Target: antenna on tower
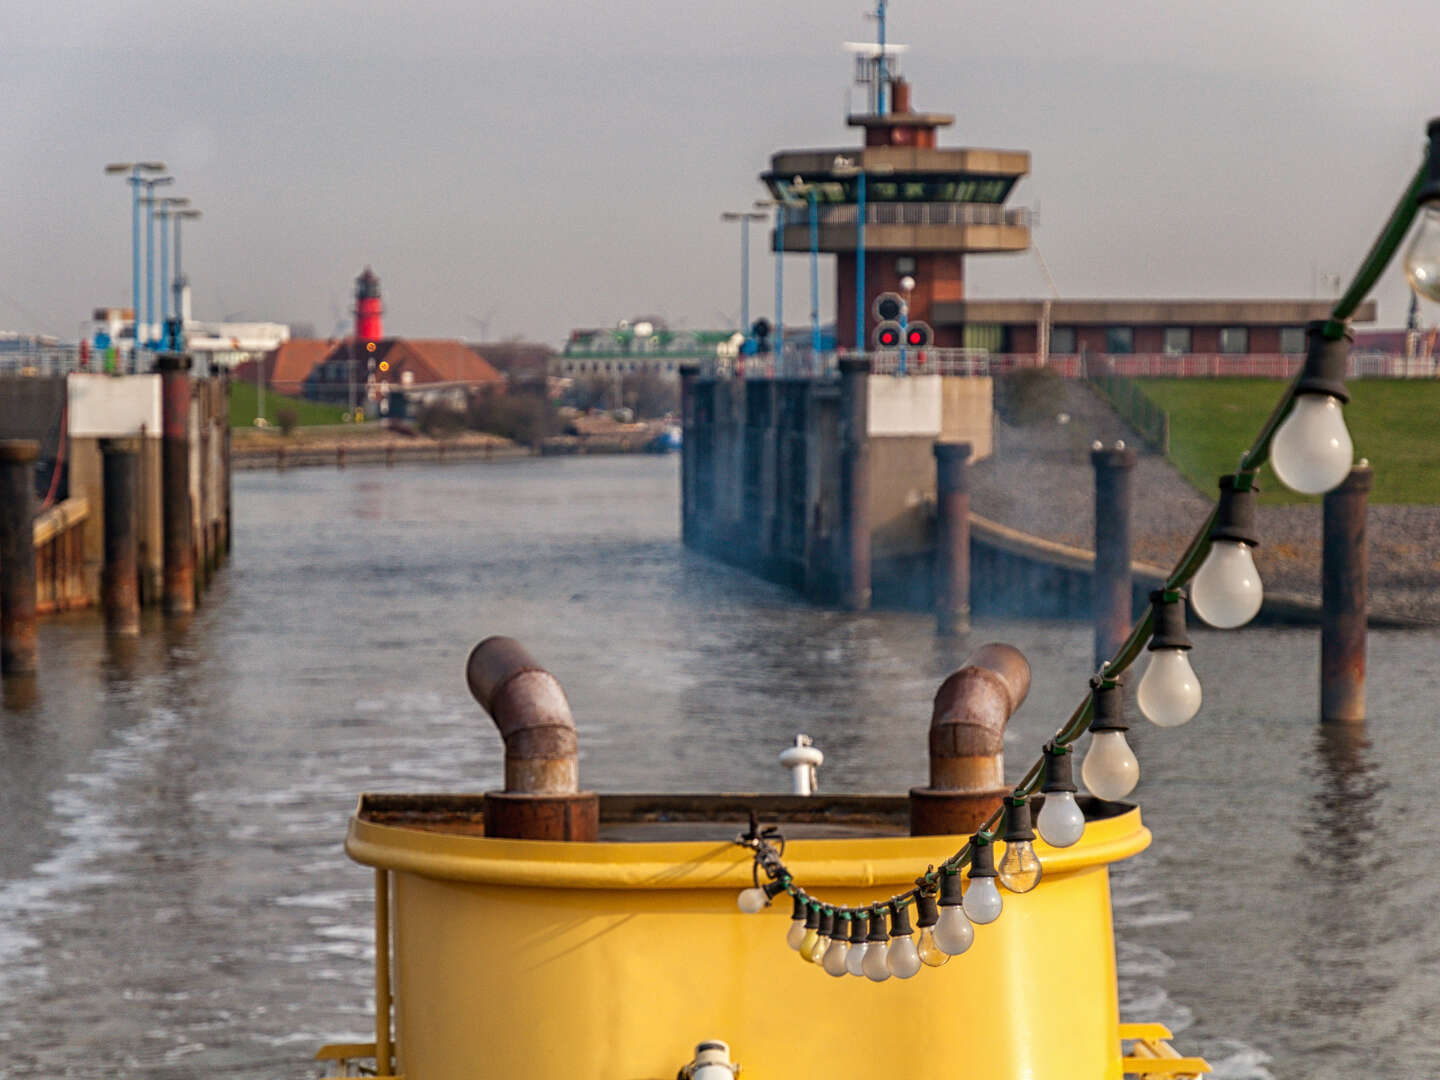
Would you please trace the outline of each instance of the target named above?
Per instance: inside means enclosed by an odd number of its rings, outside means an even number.
[[[887,112],[887,91],[891,82],[899,76],[899,56],[908,50],[908,46],[888,44],[886,40],[886,0],[877,0],[876,12],[866,12],[866,17],[875,19],[878,27],[878,41],[861,43],[845,42],[845,49],[856,57],[855,83],[868,89],[871,115],[882,115]]]

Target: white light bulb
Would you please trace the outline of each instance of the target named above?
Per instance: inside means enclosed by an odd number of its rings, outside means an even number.
[[[1082,766],[1082,778],[1088,790],[1099,798],[1111,801],[1121,799],[1133,791],[1139,777],[1139,764],[1121,730],[1101,730],[1093,733],[1091,743]]]
[[[924,965],[932,967],[940,967],[949,961],[950,957],[949,953],[940,948],[935,938],[934,927],[925,927],[921,929],[916,947],[919,958]]]
[[[1150,660],[1137,688],[1137,703],[1142,713],[1151,721],[1161,727],[1174,727],[1185,723],[1195,716],[1201,707],[1202,695],[1200,684],[1184,650],[1177,648],[1159,648],[1152,651]]]
[[[811,948],[809,955],[809,962],[816,964],[821,964],[831,941],[829,937],[818,934]]]
[[[865,976],[874,982],[883,982],[892,975],[887,961],[887,949],[885,944],[880,942],[871,942],[866,950],[862,966]]]
[[[863,963],[870,943],[863,941],[851,946],[846,957],[846,969],[849,974],[859,977],[864,974]]]
[[[970,947],[974,939],[974,929],[961,905],[941,907],[939,919],[934,929],[934,939],[937,946],[950,956],[960,955]]]
[[[994,921],[1000,915],[1002,908],[1002,900],[995,878],[989,877],[971,878],[969,888],[965,893],[963,903],[964,913],[972,923],[984,925]]]
[[[741,891],[737,900],[740,911],[747,914],[754,914],[764,909],[767,904],[768,899],[763,888],[753,887]]]
[[[1036,819],[1036,828],[1042,838],[1052,847],[1061,848],[1071,846],[1082,837],[1085,826],[1085,817],[1075,800],[1074,793],[1067,791],[1046,792],[1043,806]]]
[[[914,939],[906,934],[891,939],[886,954],[886,962],[891,973],[901,979],[911,978],[920,970],[922,963]]]
[[[1410,285],[1417,294],[1432,301],[1440,302],[1440,206],[1432,205],[1425,206],[1420,215],[1420,225],[1405,255],[1405,270]]]
[[[1353,443],[1345,423],[1341,403],[1329,394],[1304,393],[1297,396],[1293,408],[1276,433],[1271,448],[1271,464],[1278,478],[1292,490],[1307,494],[1323,494],[1340,484],[1349,473],[1353,460]]]
[[[840,937],[833,938],[823,957],[822,965],[827,974],[836,977],[843,976],[847,970],[847,955],[849,948],[848,941]]]
[[[1012,893],[1023,893],[1033,890],[1042,878],[1042,866],[1033,849],[1032,843],[1026,839],[1007,842],[1005,854],[1000,861],[997,868],[1000,882]]]
[[[801,917],[792,920],[786,936],[786,944],[793,949],[798,950],[806,934],[805,919]]]
[[[1248,544],[1235,540],[1216,539],[1190,586],[1190,604],[1196,614],[1211,626],[1223,629],[1236,628],[1249,622],[1259,612],[1263,599],[1263,587]]]

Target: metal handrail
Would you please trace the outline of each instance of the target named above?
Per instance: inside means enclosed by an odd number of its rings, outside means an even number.
[[[942,202],[922,203],[899,203],[873,202],[866,205],[865,225],[942,226],[987,225],[994,226],[1029,226],[1031,218],[1029,208],[1007,208],[999,204]],[[822,204],[816,209],[819,226],[857,226],[858,206],[853,203],[840,204]],[[809,228],[809,207],[785,207],[784,222],[786,228]]]

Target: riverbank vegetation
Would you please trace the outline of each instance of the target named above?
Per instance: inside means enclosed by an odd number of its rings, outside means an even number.
[[[1440,454],[1433,449],[1436,418],[1440,413],[1440,380],[1371,378],[1350,381],[1351,400],[1345,411],[1357,458],[1368,457],[1376,467],[1372,503],[1440,504]],[[1138,379],[1146,393],[1170,414],[1170,459],[1202,493],[1214,493],[1217,476],[1232,470],[1273,407],[1285,384],[1278,380],[1234,378]],[[1297,495],[1282,486],[1267,465],[1260,475],[1262,504],[1318,502],[1320,498]]]

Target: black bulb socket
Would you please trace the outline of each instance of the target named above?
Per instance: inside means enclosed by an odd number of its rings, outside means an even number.
[[[885,943],[890,939],[886,929],[886,922],[884,910],[881,905],[877,905],[871,910],[869,922],[869,931],[866,940],[872,943]]]
[[[822,937],[829,937],[833,934],[835,919],[835,914],[833,909],[825,908],[820,912],[817,929],[818,934]]]
[[[1167,648],[1187,650],[1193,647],[1186,630],[1186,592],[1182,589],[1152,591],[1149,597],[1152,609],[1152,636],[1147,647],[1150,651]]]
[[[805,918],[805,927],[807,931],[813,929],[818,930],[819,925],[820,913],[817,905],[813,903],[807,902],[807,912]]]
[[[934,926],[938,922],[939,914],[935,893],[931,892],[921,892],[916,897],[917,926],[922,929]]]
[[[1228,474],[1219,478],[1220,492],[1215,521],[1208,536],[1212,540],[1230,540],[1245,543],[1253,547],[1259,545],[1258,530],[1255,523],[1256,511],[1256,497],[1260,488],[1252,481],[1248,489],[1236,489],[1234,475]]]
[[[1046,794],[1054,792],[1075,792],[1079,790],[1073,780],[1072,752],[1069,746],[1047,749],[1047,778],[1042,790]]]
[[[1440,116],[1430,120],[1427,126],[1428,145],[1427,162],[1427,177],[1418,194],[1418,202],[1422,207],[1440,205]]]
[[[911,924],[908,904],[892,902],[889,906],[890,912],[890,933],[892,937],[902,937],[911,936],[914,932]]]
[[[1326,320],[1316,320],[1308,323],[1306,328],[1307,354],[1301,377],[1296,386],[1296,394],[1315,394],[1333,396],[1343,403],[1349,402],[1349,395],[1344,380],[1349,352],[1353,341],[1353,331],[1347,326],[1341,338],[1332,340],[1325,336]]]
[[[1017,842],[1034,840],[1035,834],[1032,827],[1030,807],[1026,798],[1013,796],[1007,796],[1004,801],[1007,808],[1006,815],[1006,829],[1003,838],[1007,844]]]
[[[957,872],[946,872],[942,874],[939,902],[940,907],[949,907],[961,905],[963,901],[962,882],[961,875]]]
[[[968,876],[972,879],[998,876],[994,863],[994,853],[992,844],[977,837],[972,842],[971,864]]]
[[[792,920],[806,920],[808,912],[808,906],[802,896],[797,893],[793,897]]]
[[[768,901],[773,899],[776,896],[787,889],[789,878],[781,878],[766,883],[762,888]]]
[[[862,944],[867,940],[870,916],[867,911],[861,910],[852,913],[849,941],[852,946]]]
[[[1092,679],[1093,708],[1092,719],[1089,728],[1090,732],[1111,731],[1128,731],[1129,727],[1124,718],[1123,689],[1118,680],[1097,679]]]

